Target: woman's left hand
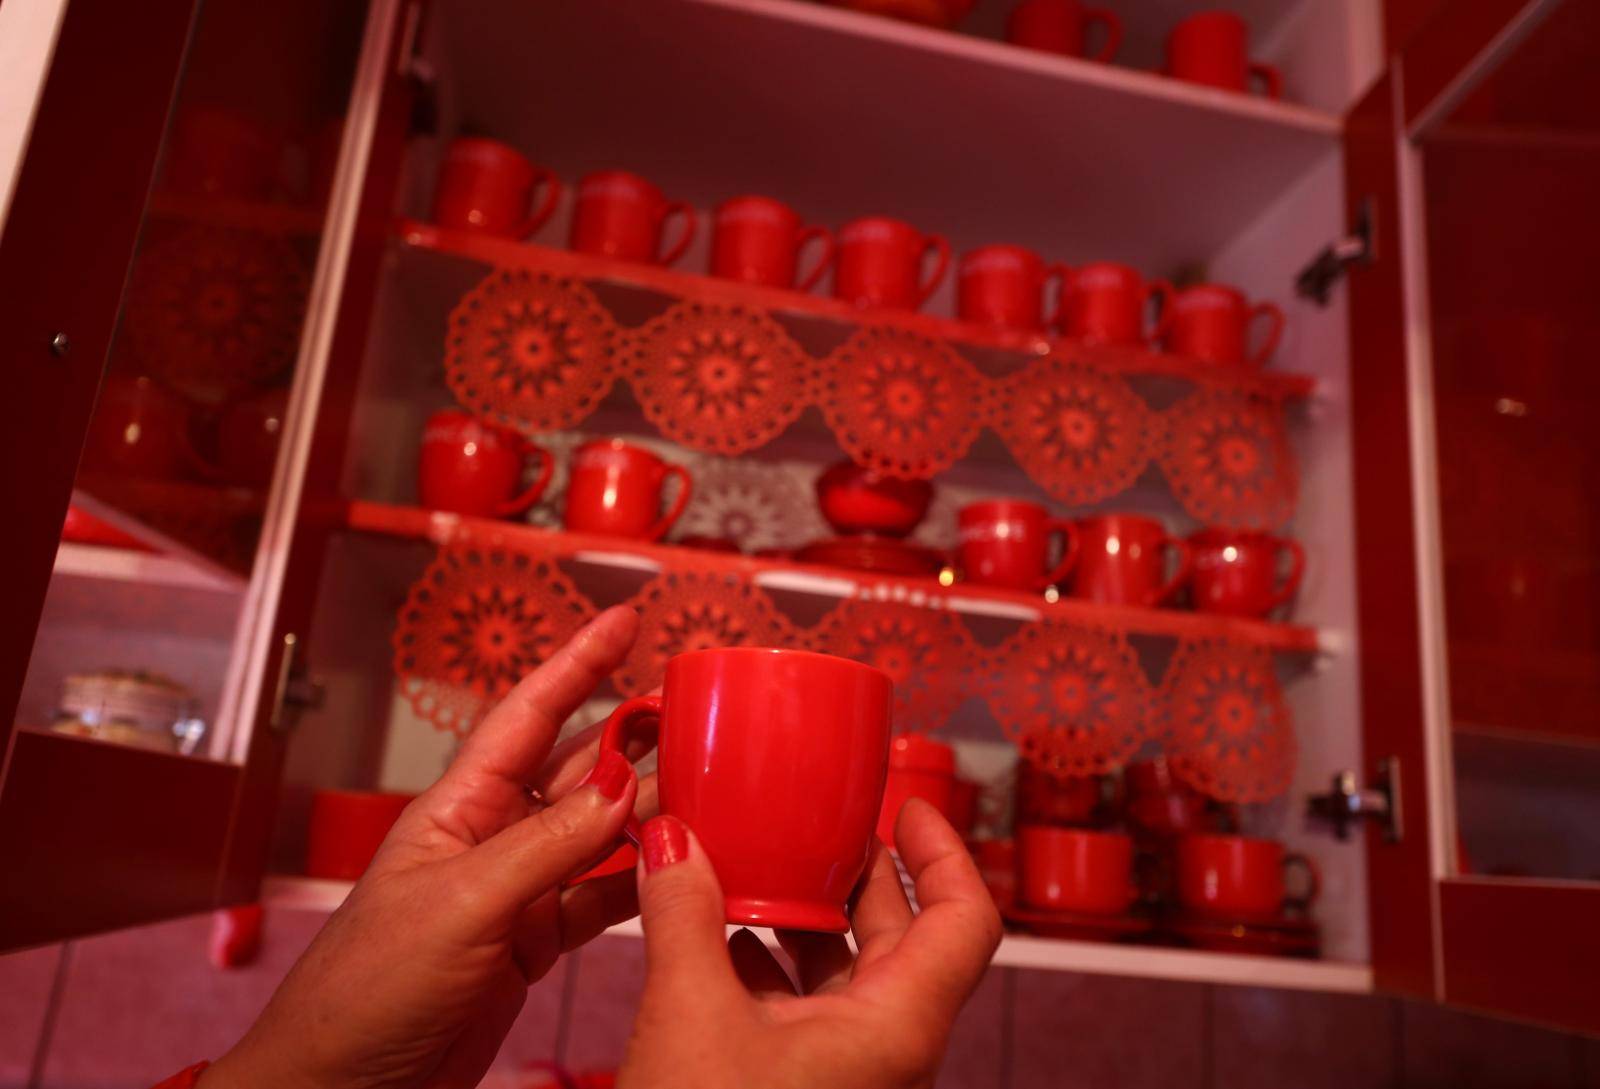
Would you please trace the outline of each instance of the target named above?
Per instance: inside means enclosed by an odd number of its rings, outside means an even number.
[[[527,987],[547,972],[558,956],[637,912],[634,873],[626,872],[563,889],[561,882],[595,863],[615,846],[637,798],[654,810],[654,777],[639,782],[627,760],[608,752],[596,764],[597,727],[556,748],[560,726],[622,660],[637,634],[637,617],[623,606],[600,615],[504,699],[471,735],[443,777],[404,811],[368,870],[283,982],[265,1011],[242,1041],[201,1076],[201,1089],[243,1086],[351,1087],[475,1086],[482,1078],[524,1002]]]

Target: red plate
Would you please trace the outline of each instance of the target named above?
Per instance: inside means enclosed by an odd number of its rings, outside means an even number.
[[[1154,924],[1150,918],[1130,914],[1105,916],[1035,909],[1013,903],[1001,903],[1000,908],[1003,919],[1014,926],[1038,936],[1069,940],[1110,941],[1125,941],[1149,932]]]
[[[914,576],[933,576],[938,574],[945,564],[943,554],[900,540],[862,535],[821,540],[808,545],[793,554],[795,562],[823,565],[882,574]]]
[[[1285,917],[1270,920],[1247,922],[1233,922],[1189,916],[1180,916],[1168,922],[1165,929],[1185,944],[1198,949],[1261,955],[1315,957],[1320,953],[1320,931],[1316,924],[1308,919]]]

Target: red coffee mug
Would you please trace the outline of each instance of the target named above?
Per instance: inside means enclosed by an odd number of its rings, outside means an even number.
[[[235,401],[223,411],[217,433],[220,478],[238,485],[263,490],[270,486],[286,417],[288,389],[276,389]]]
[[[710,274],[739,282],[807,291],[819,280],[833,259],[834,243],[832,233],[822,226],[804,226],[798,214],[781,202],[767,197],[750,195],[733,198],[722,203],[714,212]],[[798,256],[805,245],[813,239],[819,242],[815,266],[797,280]]]
[[[628,699],[606,721],[600,746],[618,751],[653,718],[658,725],[660,811],[682,819],[694,832],[719,876],[729,923],[838,932],[849,929],[843,906],[866,865],[883,796],[888,759],[892,682],[884,672],[849,660],[809,652],[768,648],[720,648],[677,654],[666,665],[662,694]]]
[[[1006,41],[1029,48],[1072,57],[1084,57],[1088,26],[1100,23],[1106,30],[1105,42],[1089,60],[1104,62],[1111,60],[1122,42],[1123,29],[1120,19],[1112,12],[1102,9],[1085,8],[1075,0],[1024,0],[1009,13],[1006,29]]]
[[[901,734],[892,738],[889,750],[888,771],[877,826],[877,836],[886,846],[895,846],[894,829],[901,809],[910,798],[917,797],[927,801],[950,819],[955,779],[954,750],[947,744],[916,734]]]
[[[1172,29],[1167,38],[1165,71],[1167,75],[1198,84],[1242,92],[1247,90],[1252,77],[1262,80],[1267,98],[1278,99],[1282,94],[1282,75],[1274,66],[1248,60],[1248,25],[1237,14],[1225,11],[1208,11],[1185,18]]]
[[[1126,912],[1138,896],[1133,873],[1133,844],[1125,834],[1048,826],[1024,825],[1017,828],[1017,894],[1020,901],[1032,907],[1056,911],[1098,915],[1119,915]]]
[[[857,305],[917,309],[931,296],[946,272],[950,255],[949,243],[938,235],[925,236],[907,223],[888,217],[866,217],[849,222],[839,233],[833,287],[834,296]],[[934,254],[933,268],[924,280],[920,276],[926,254]]]
[[[318,790],[313,793],[310,817],[306,873],[313,878],[353,881],[362,875],[390,830],[414,795],[397,793],[336,790]]]
[[[1276,348],[1283,332],[1285,321],[1284,313],[1274,303],[1264,302],[1251,306],[1245,296],[1234,288],[1217,284],[1202,284],[1179,291],[1173,301],[1171,321],[1166,324],[1166,347],[1173,353],[1217,364],[1263,367]],[[1255,352],[1247,354],[1247,335],[1250,324],[1260,316],[1268,319],[1268,331]]]
[[[509,145],[483,137],[463,137],[451,141],[442,166],[435,194],[432,216],[434,222],[444,228],[523,240],[533,234],[552,215],[563,188],[551,170],[534,164]],[[533,207],[535,191],[543,184],[543,198]]]
[[[1109,514],[1079,520],[1076,525],[1080,547],[1078,561],[1072,577],[1072,596],[1105,604],[1152,606],[1165,603],[1188,578],[1191,568],[1190,550],[1185,542],[1168,534],[1160,522],[1143,516],[1127,514]],[[1178,560],[1175,574],[1163,581],[1166,564],[1166,549],[1176,552]]]
[[[1299,542],[1256,531],[1209,528],[1191,535],[1188,540],[1193,559],[1191,586],[1194,609],[1200,612],[1239,616],[1263,617],[1295,596],[1304,572],[1305,554]],[[1289,554],[1288,574],[1278,584],[1279,554]]]
[[[1099,822],[1107,798],[1106,781],[1104,776],[1055,775],[1038,767],[1029,759],[1020,759],[1016,765],[1015,788],[1016,823],[1023,824],[1070,826],[1089,826]]]
[[[103,381],[90,423],[83,458],[86,469],[123,476],[172,480],[187,477],[189,469],[205,470],[194,449],[190,431],[194,406],[179,394],[145,376],[110,375]]]
[[[1320,890],[1320,876],[1313,862],[1305,856],[1288,852],[1276,841],[1230,835],[1200,834],[1182,836],[1177,843],[1177,884],[1179,900],[1186,908],[1206,916],[1234,920],[1258,920],[1278,918],[1288,909],[1307,909]],[[1289,895],[1284,874],[1291,868],[1302,869],[1308,886],[1303,895]]]
[[[669,464],[647,450],[612,438],[585,442],[574,452],[566,495],[564,523],[569,531],[659,541],[682,513],[691,496],[692,479],[683,467]],[[664,484],[669,477],[677,478],[681,487],[666,515],[660,513]]]
[[[1124,773],[1125,809],[1127,819],[1140,830],[1161,838],[1207,830],[1207,803],[1205,797],[1193,788],[1175,778],[1165,757],[1129,763]]]
[[[1072,272],[1064,284],[1061,327],[1066,334],[1088,342],[1118,345],[1131,345],[1155,342],[1164,334],[1171,315],[1172,287],[1163,279],[1147,281],[1132,267],[1113,262],[1098,262],[1085,265]],[[1145,329],[1151,301],[1157,299],[1159,319],[1151,329]]]
[[[958,514],[959,561],[965,578],[972,583],[1038,591],[1067,577],[1077,561],[1079,548],[1077,532],[1071,520],[1052,517],[1043,506],[1022,500],[998,499],[968,504]],[[1049,538],[1056,533],[1062,534],[1061,558],[1052,569],[1048,563]]]
[[[573,251],[641,263],[669,265],[681,257],[691,243],[696,229],[696,216],[691,206],[683,201],[668,201],[656,185],[637,175],[619,169],[588,174],[579,184],[569,244]],[[664,223],[674,215],[682,216],[682,235],[663,253],[661,249]]]
[[[550,454],[511,429],[501,427],[457,410],[443,410],[427,418],[419,458],[418,492],[421,505],[430,509],[480,517],[506,517],[520,514],[537,501],[550,481],[554,466]],[[518,494],[526,459],[532,455],[541,463],[535,482]]]
[[[1055,325],[1071,271],[1063,264],[1047,264],[1031,251],[1019,246],[995,243],[963,254],[958,266],[958,315],[960,320],[996,329],[1019,330],[1038,330]],[[1047,320],[1043,313],[1043,299],[1051,279],[1057,282],[1057,306]]]

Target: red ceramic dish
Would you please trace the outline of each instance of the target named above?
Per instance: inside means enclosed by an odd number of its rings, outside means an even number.
[[[1093,915],[1123,915],[1129,910],[1137,895],[1132,873],[1133,847],[1131,839],[1124,834],[1047,826],[1024,825],[1017,828],[1017,897],[1020,904],[1033,908]]]
[[[1287,852],[1277,841],[1230,835],[1201,834],[1183,836],[1177,844],[1177,885],[1180,902],[1193,913],[1213,918],[1247,921],[1278,918],[1288,908],[1307,908],[1316,897],[1320,887],[1319,873],[1308,857]],[[1307,886],[1303,894],[1291,896],[1286,888],[1285,873],[1294,867],[1304,871]]]
[[[945,560],[941,553],[899,540],[864,536],[851,538],[839,538],[815,542],[796,551],[792,558],[797,562],[876,573],[916,577],[937,575],[943,568]]]
[[[888,760],[892,683],[885,673],[853,661],[809,652],[766,648],[725,648],[682,653],[667,662],[662,694],[628,699],[606,722],[601,744],[621,752],[629,737],[657,723],[661,811],[682,819],[697,835],[720,878],[729,923],[840,932],[849,928],[843,906],[869,858],[869,847],[882,802]]]
[[[915,529],[927,512],[934,491],[928,480],[888,477],[850,461],[842,461],[831,466],[817,478],[815,489],[822,514],[832,527],[841,535],[874,534],[897,538],[906,536]]]
[[[61,540],[67,542],[150,552],[155,550],[137,538],[74,505],[69,505],[62,527]]]
[[[954,751],[949,745],[915,734],[902,734],[894,737],[890,745],[888,773],[877,828],[878,838],[887,845],[894,846],[894,827],[901,809],[913,796],[927,801],[950,819],[955,779]]]
[[[1155,925],[1149,917],[1128,913],[1099,915],[1039,909],[1003,900],[999,905],[1003,919],[1015,928],[1043,937],[1065,940],[1116,942],[1130,940],[1151,931]]]
[[[586,442],[573,454],[563,522],[570,531],[659,541],[685,509],[692,493],[692,478],[683,467],[669,464],[646,449],[614,439]],[[681,484],[670,508],[663,514],[661,510],[665,482],[675,476]]]

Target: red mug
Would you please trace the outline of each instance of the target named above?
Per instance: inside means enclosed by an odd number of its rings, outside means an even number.
[[[1023,825],[1016,830],[1017,898],[1028,906],[1055,911],[1100,915],[1120,915],[1127,911],[1138,895],[1133,872],[1133,844],[1126,834],[1049,826]]]
[[[288,389],[280,388],[235,401],[224,410],[217,431],[219,475],[230,483],[261,490],[270,487],[287,411]]]
[[[1180,837],[1177,846],[1177,887],[1180,902],[1190,910],[1211,917],[1234,920],[1261,920],[1278,918],[1286,909],[1307,909],[1320,890],[1320,876],[1313,862],[1305,856],[1288,852],[1276,841],[1221,834],[1197,834]],[[1293,867],[1305,871],[1307,887],[1302,895],[1291,895],[1287,890],[1285,875]]]
[[[483,137],[463,137],[451,141],[442,166],[435,194],[432,216],[434,222],[444,228],[518,239],[526,239],[550,218],[561,194],[562,185],[551,170],[534,164],[509,145]],[[543,198],[534,206],[535,191],[544,186]]]
[[[669,464],[648,450],[612,438],[586,442],[574,452],[566,495],[564,523],[569,531],[659,541],[682,513],[691,496],[692,479],[683,467]],[[664,484],[669,477],[676,477],[681,487],[666,515],[660,513]]]
[[[1191,589],[1194,608],[1199,612],[1238,616],[1263,617],[1292,598],[1298,589],[1304,571],[1305,553],[1299,542],[1256,531],[1209,528],[1191,535],[1188,540],[1193,559]],[[1289,554],[1289,570],[1280,585],[1278,578],[1280,553]]]
[[[619,169],[588,174],[579,184],[569,243],[573,251],[640,263],[670,265],[683,255],[694,237],[697,222],[693,208],[684,201],[668,201],[656,185],[637,175]],[[663,224],[674,215],[682,216],[683,227],[680,237],[662,253]]]
[[[1107,799],[1106,778],[1094,775],[1057,775],[1036,766],[1031,760],[1022,759],[1017,762],[1015,778],[1015,818],[1017,824],[1069,826],[1092,826],[1102,821]]]
[[[1162,756],[1129,764],[1124,773],[1125,811],[1128,821],[1138,829],[1158,838],[1168,838],[1187,833],[1206,831],[1207,803],[1205,797],[1193,788],[1175,778],[1166,759]]]
[[[207,106],[188,106],[178,111],[161,180],[166,188],[185,195],[260,201],[271,199],[278,184],[284,148],[283,137],[255,117],[228,108]]]
[[[955,778],[954,750],[947,744],[916,734],[900,734],[891,739],[886,781],[877,823],[877,836],[885,845],[894,846],[894,828],[901,809],[910,798],[916,797],[928,802],[949,819],[951,815]]]
[[[1022,500],[1002,499],[976,502],[961,508],[958,517],[959,562],[965,578],[972,583],[1026,590],[1041,590],[1066,578],[1077,561],[1079,548],[1077,532],[1071,520],[1052,517],[1043,506]],[[1052,567],[1048,566],[1049,537],[1058,533],[1062,535],[1061,559]]]
[[[956,778],[952,784],[950,805],[947,815],[952,826],[963,838],[971,834],[978,816],[978,803],[981,789],[979,784],[971,780]]]
[[[1164,335],[1171,314],[1172,286],[1162,279],[1146,281],[1133,267],[1113,262],[1097,262],[1085,265],[1072,272],[1065,282],[1061,309],[1061,327],[1066,334],[1088,342],[1118,345],[1134,345],[1154,342]],[[1152,300],[1159,300],[1159,319],[1152,329],[1146,330],[1146,318]]]
[[[888,217],[865,217],[850,222],[838,233],[833,290],[836,297],[859,306],[890,307],[913,310],[919,308],[936,289],[947,269],[950,253],[948,242],[938,235],[925,236],[907,223]],[[926,254],[934,254],[933,268],[925,279],[920,276]]]
[[[958,315],[960,320],[996,329],[1037,330],[1056,325],[1056,312],[1046,319],[1043,313],[1043,299],[1051,279],[1057,282],[1057,313],[1071,271],[1063,264],[1046,264],[1036,253],[1019,246],[996,243],[967,252],[960,260],[957,273]]]
[[[409,794],[337,790],[318,790],[313,793],[310,816],[306,873],[313,878],[353,881],[363,874],[393,825],[415,796]]]
[[[713,213],[713,232],[710,274],[735,281],[772,287],[808,290],[820,279],[833,257],[834,243],[832,233],[820,226],[804,226],[798,214],[780,201],[762,196],[747,195],[724,201]],[[819,242],[816,264],[802,276],[797,275],[799,253],[811,239]]]
[[[481,517],[512,517],[528,509],[543,493],[550,480],[554,465],[549,453],[511,429],[501,427],[458,410],[442,410],[427,418],[419,456],[418,492],[421,505],[431,509]],[[535,483],[518,493],[526,460],[530,455],[541,461]]]
[[[1217,364],[1262,367],[1276,348],[1283,332],[1286,317],[1274,303],[1264,302],[1251,306],[1245,296],[1234,288],[1217,284],[1202,284],[1179,291],[1173,301],[1171,320],[1167,325],[1165,338],[1168,350],[1174,353]],[[1250,324],[1261,316],[1268,319],[1268,330],[1256,351],[1247,354],[1247,337]]]
[[[815,486],[819,507],[824,517],[839,534],[848,535],[868,533],[897,538],[904,537],[913,531],[925,515],[932,499],[933,489],[930,481],[886,476],[849,460],[833,464],[818,477]]]
[[[1169,33],[1166,43],[1165,73],[1188,82],[1240,92],[1247,91],[1252,78],[1261,79],[1267,98],[1278,99],[1282,94],[1282,75],[1274,66],[1250,61],[1248,54],[1248,25],[1237,14],[1225,11],[1209,11],[1193,15],[1179,22]]]
[[[1127,514],[1107,514],[1079,520],[1076,525],[1080,547],[1077,564],[1072,577],[1072,596],[1105,604],[1152,606],[1165,603],[1188,578],[1192,561],[1187,543],[1168,534],[1160,522],[1150,518]],[[1171,577],[1164,580],[1167,549],[1177,553],[1177,569]]]
[[[1006,28],[1006,40],[1014,44],[1046,52],[1075,57],[1084,57],[1088,26],[1099,22],[1106,30],[1105,42],[1089,60],[1103,62],[1111,60],[1122,42],[1123,29],[1120,19],[1110,11],[1084,7],[1075,0],[1024,0],[1009,13]]]
[[[850,660],[804,651],[768,648],[716,648],[680,654],[667,661],[662,693],[625,700],[606,722],[599,745],[619,752],[649,720],[657,721],[660,810],[684,821],[695,833],[719,878],[729,923],[837,932],[849,929],[844,906],[867,863],[884,790],[888,760],[892,683],[884,672]]]
[[[90,423],[83,458],[86,469],[123,476],[172,480],[186,477],[191,469],[206,471],[193,446],[191,433],[193,406],[185,398],[146,376],[131,377],[112,374],[102,384]]]

